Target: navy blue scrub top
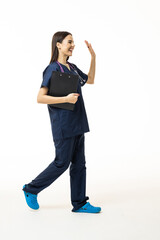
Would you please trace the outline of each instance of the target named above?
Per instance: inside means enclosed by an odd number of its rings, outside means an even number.
[[[53,140],[60,139],[61,139],[74,136],[90,131],[87,117],[85,107],[81,90],[81,87],[86,83],[88,79],[88,75],[87,75],[80,70],[75,64],[71,63],[76,69],[78,73],[82,78],[81,80],[79,77],[79,81],[77,91],[80,95],[78,98],[77,102],[75,103],[75,107],[73,111],[54,107],[52,107],[47,104],[50,118],[52,132]],[[44,86],[49,88],[49,83],[51,78],[52,72],[53,71],[61,71],[60,67],[57,62],[53,62],[48,65],[43,72],[43,80],[41,85],[40,88]],[[68,73],[77,74],[70,66],[71,72],[65,65],[61,64],[60,64],[65,72]]]

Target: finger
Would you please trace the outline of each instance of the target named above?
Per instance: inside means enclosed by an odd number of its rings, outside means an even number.
[[[88,45],[89,50],[93,49],[92,48],[91,44],[88,44]]]
[[[88,48],[89,48],[89,44],[88,41],[85,40],[85,42]]]

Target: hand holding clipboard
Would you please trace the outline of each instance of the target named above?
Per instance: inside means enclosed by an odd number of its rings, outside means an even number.
[[[75,104],[77,102],[78,98],[78,96],[81,94],[77,93],[71,93],[66,96],[67,100],[67,102]]]

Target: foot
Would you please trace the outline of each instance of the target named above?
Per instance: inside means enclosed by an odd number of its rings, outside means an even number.
[[[39,205],[37,201],[37,195],[36,194],[32,194],[32,193],[27,192],[26,193],[23,189],[24,193],[27,205],[32,209],[36,210],[39,209]],[[24,184],[23,188],[24,190],[25,185]]]
[[[102,210],[101,209],[100,207],[96,207],[92,206],[88,201],[86,204],[77,210],[73,211],[76,212],[91,213],[98,213]]]

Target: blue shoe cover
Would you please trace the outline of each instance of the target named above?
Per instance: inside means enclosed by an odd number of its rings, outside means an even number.
[[[39,205],[37,201],[37,195],[35,194],[31,194],[33,193],[25,192],[23,189],[24,193],[27,205],[32,209],[36,210],[39,209]],[[23,188],[26,186],[24,184]]]
[[[100,207],[96,207],[92,206],[88,201],[86,204],[77,210],[73,211],[76,212],[91,213],[98,213],[102,210],[101,209]]]

